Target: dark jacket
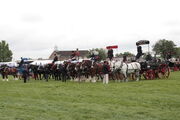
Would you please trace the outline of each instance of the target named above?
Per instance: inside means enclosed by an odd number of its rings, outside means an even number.
[[[109,69],[108,65],[104,64],[103,67],[102,71],[104,75],[105,74],[108,74],[109,73]]]
[[[56,55],[52,63],[56,63],[54,62],[58,61],[58,57]]]

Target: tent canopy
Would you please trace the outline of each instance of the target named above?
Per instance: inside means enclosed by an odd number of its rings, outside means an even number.
[[[140,41],[136,42],[136,45],[141,45],[150,44],[150,41],[146,40],[138,40]]]

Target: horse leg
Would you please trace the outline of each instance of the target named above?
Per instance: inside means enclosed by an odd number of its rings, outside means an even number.
[[[140,75],[139,70],[137,70],[136,73],[136,81],[139,81]]]
[[[8,75],[6,73],[6,81],[10,81],[8,79]]]
[[[18,80],[18,76],[17,73],[15,74],[16,80]]]
[[[124,74],[124,82],[128,82],[128,77],[126,71],[122,74]]]
[[[3,80],[1,81],[5,81],[5,76],[3,72],[2,75]]]

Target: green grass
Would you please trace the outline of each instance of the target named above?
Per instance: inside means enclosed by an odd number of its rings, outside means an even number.
[[[0,120],[88,120],[145,120],[180,120],[180,72],[173,72],[169,79],[159,80],[144,80],[139,82],[117,83],[111,82],[107,85],[102,84],[101,82],[95,83],[82,83],[70,82],[64,83],[57,81],[52,80],[48,82],[42,81],[38,81],[32,80],[25,84],[21,81],[17,81],[11,80],[8,82],[4,82],[0,80]]]

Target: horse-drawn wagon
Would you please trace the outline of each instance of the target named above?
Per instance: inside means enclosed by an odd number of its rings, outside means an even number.
[[[136,43],[137,46],[142,45],[148,45],[148,54],[146,55],[146,59],[142,62],[140,62],[141,66],[141,75],[144,76],[145,79],[149,79],[164,78],[168,78],[170,74],[170,70],[169,67],[168,62],[164,61],[159,60],[161,59],[157,60],[155,57],[153,60],[149,51],[149,46],[150,42],[147,40],[141,40],[137,42]]]
[[[150,80],[158,78],[162,79],[160,78],[168,78],[170,74],[170,70],[168,64],[165,62],[160,62],[150,61],[148,62],[144,61],[146,62],[141,62],[141,75],[146,79],[150,79]]]

